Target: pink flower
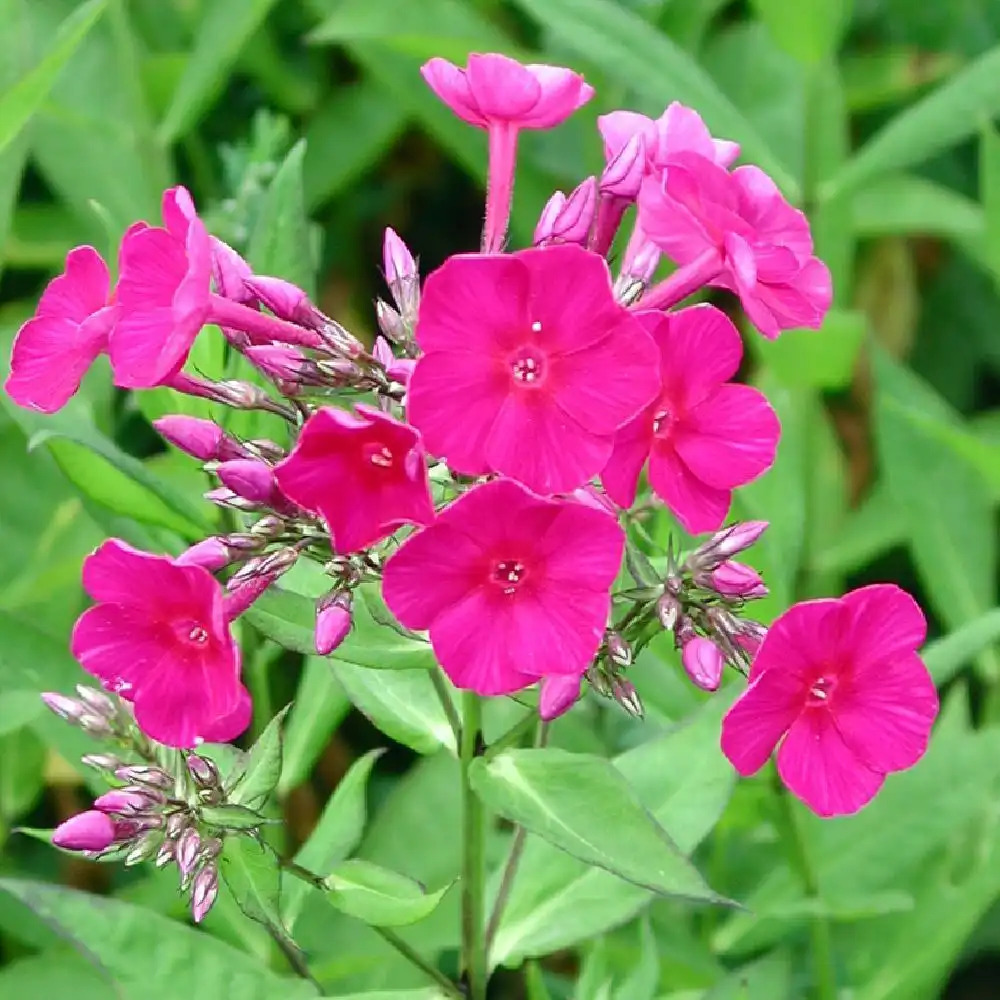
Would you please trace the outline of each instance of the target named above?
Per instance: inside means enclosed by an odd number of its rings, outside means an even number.
[[[642,410],[659,389],[657,348],[635,318],[614,301],[607,266],[602,258],[575,245],[566,244],[521,251],[512,255],[459,255],[451,258],[426,280],[415,337],[425,353],[418,361],[410,381],[407,408],[409,420],[422,432],[428,451],[445,459],[452,469],[474,476],[493,471],[512,477],[539,493],[569,492],[590,480],[607,463],[616,430]]]
[[[755,166],[743,166],[730,173],[702,156],[684,152],[672,158],[666,168],[644,180],[638,199],[640,223],[646,235],[682,268],[646,295],[642,308],[670,306],[708,282],[736,292],[751,320],[766,337],[774,340],[783,329],[801,326],[819,328],[831,303],[831,279],[827,267],[815,257],[807,218],[786,202],[771,179]]]
[[[475,487],[444,509],[434,523],[407,539],[385,565],[383,587],[385,602],[405,627],[427,631],[440,664],[456,686],[486,695],[510,693],[551,674],[579,679],[590,664],[601,643],[610,608],[610,588],[619,570],[625,537],[617,522],[605,513],[569,500],[539,498],[511,480],[498,479]]]
[[[42,295],[36,314],[21,326],[14,341],[11,358],[11,370],[5,384],[6,392],[18,405],[48,413],[56,412],[78,391],[82,378],[96,357],[106,349],[110,330],[114,324],[116,311],[109,303],[109,278],[107,266],[96,250],[89,246],[79,246],[67,254],[64,272],[51,281]]]
[[[51,838],[54,845],[65,850],[75,851],[98,852],[105,850],[113,844],[116,838],[114,821],[103,812],[96,810],[89,810],[78,814],[65,821],[54,830]]]
[[[772,465],[780,432],[779,420],[762,393],[751,387],[726,381],[736,374],[743,353],[739,334],[728,318],[713,306],[701,305],[670,314],[643,313],[639,315],[660,349],[661,395],[634,420],[618,432],[612,457],[600,476],[608,494],[620,507],[628,507],[634,502],[639,474],[648,455],[650,484],[654,492],[667,504],[687,531],[693,534],[719,529],[729,510],[734,489],[757,478]]]
[[[940,704],[931,677],[916,651],[925,638],[926,624],[920,608],[909,595],[894,585],[873,585],[852,592],[840,599],[812,600],[793,606],[773,623],[759,649],[750,674],[751,684],[723,720],[722,749],[741,775],[750,775],[760,769],[778,744],[777,769],[788,788],[822,817],[854,813],[874,797],[888,773],[912,767],[923,754]]]
[[[472,53],[464,70],[441,58],[433,58],[422,67],[422,75],[435,94],[459,117],[470,124],[488,130],[489,170],[482,248],[486,253],[502,250],[510,213],[518,136],[520,129],[549,129],[561,123],[593,96],[593,88],[586,84],[581,76],[568,69],[545,65],[524,65],[504,55]]]
[[[114,538],[101,545],[83,564],[83,586],[97,603],[78,619],[72,635],[72,651],[84,668],[133,704],[139,727],[154,740],[175,747],[192,747],[201,740],[225,741],[240,735],[249,720],[248,697],[240,681],[240,653],[229,631],[222,588],[207,570],[197,565],[179,566],[165,556],[141,552]]]
[[[353,415],[334,408],[321,408],[308,419],[291,454],[274,469],[278,485],[287,498],[323,517],[333,537],[334,550],[342,554],[359,551],[383,539],[405,523],[428,524],[434,517],[423,448],[417,431],[374,408],[358,404]]]

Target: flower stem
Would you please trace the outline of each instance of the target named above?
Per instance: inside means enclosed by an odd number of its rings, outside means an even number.
[[[456,747],[460,745],[461,739],[462,725],[450,692],[441,671],[434,667],[430,672],[430,677],[436,693],[442,705],[444,712],[455,737]]]
[[[532,708],[525,716],[499,737],[485,750],[483,755],[485,759],[490,759],[503,750],[517,743],[521,737],[532,729],[538,721],[538,714],[536,709]]]
[[[774,787],[781,809],[780,822],[785,843],[793,869],[797,871],[807,898],[820,902],[819,885],[815,869],[803,832],[796,804],[781,782],[776,769],[772,769]],[[837,994],[836,979],[829,922],[821,910],[817,909],[810,922],[810,929],[817,1000],[836,1000]]]
[[[323,343],[322,338],[315,332],[298,325],[258,311],[250,307],[215,294],[210,294],[209,321],[222,326],[242,331],[265,342],[271,341],[309,347],[321,347]]]
[[[506,122],[492,122],[488,130],[489,157],[487,190],[484,225],[482,240],[482,253],[494,253],[502,251],[508,228],[512,203],[518,136],[518,127]]]
[[[657,309],[664,310],[678,303],[701,288],[720,274],[722,259],[718,249],[710,248],[692,261],[680,267],[668,277],[645,292],[634,308],[644,310]]]
[[[462,854],[462,953],[470,1000],[486,1000],[486,968],[483,923],[485,877],[484,838],[484,819],[482,806],[471,786],[469,772],[479,745],[481,721],[481,704],[475,692],[465,691],[463,695],[463,718],[461,748],[462,807],[463,823]]]

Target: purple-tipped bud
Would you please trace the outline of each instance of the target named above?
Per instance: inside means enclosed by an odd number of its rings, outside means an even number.
[[[156,868],[163,868],[170,864],[175,859],[175,841],[168,839],[162,842],[156,854],[154,862]]]
[[[136,789],[115,789],[104,794],[95,800],[94,805],[95,809],[107,814],[117,814],[128,815],[142,812],[163,798],[157,794],[156,798],[146,790]]]
[[[124,766],[122,761],[118,758],[112,755],[104,754],[87,754],[80,759],[82,763],[99,771],[113,773],[118,769]]]
[[[253,275],[248,263],[229,245],[215,237],[209,236],[212,259],[212,272],[216,291],[220,296],[249,306],[255,302],[255,296],[246,286],[245,281]]]
[[[115,823],[104,813],[97,810],[89,810],[72,817],[58,826],[52,834],[52,844],[66,850],[76,851],[99,852],[105,850],[113,844],[116,838]]]
[[[247,289],[279,318],[313,330],[323,323],[323,316],[310,300],[306,291],[290,282],[277,277],[253,275],[243,279]]]
[[[634,717],[640,719],[644,717],[644,707],[638,692],[632,683],[623,678],[615,677],[612,683],[612,697],[624,710]]]
[[[41,701],[55,714],[66,721],[77,723],[86,710],[85,706],[79,701],[56,692],[46,692],[41,694]]]
[[[562,715],[574,705],[580,695],[581,679],[578,675],[551,674],[546,676],[541,680],[538,710],[540,717],[543,721],[550,721]]]
[[[210,420],[185,415],[176,414],[164,416],[153,421],[153,425],[163,438],[181,450],[202,461],[223,461],[244,456],[246,452],[239,443],[227,436],[217,424]]]
[[[326,596],[318,604],[315,637],[316,652],[322,656],[328,655],[340,645],[350,632],[352,620],[352,598],[349,592],[336,592]]]
[[[76,689],[81,702],[92,712],[109,720],[114,718],[117,714],[117,704],[103,692],[85,685],[77,684]]]
[[[664,629],[671,630],[676,628],[682,612],[682,604],[672,593],[666,592],[657,601],[656,610],[659,620]]]
[[[657,246],[651,242],[645,241],[640,244],[634,253],[629,255],[627,251],[623,262],[621,274],[622,278],[630,283],[637,283],[644,286],[649,283],[658,265],[662,253]]]
[[[737,630],[733,636],[733,640],[752,660],[756,655],[767,634],[768,629],[760,623],[752,620],[739,620]]]
[[[183,876],[189,875],[193,870],[198,860],[201,844],[201,839],[196,829],[189,826],[183,832],[177,840],[174,852],[178,868]]]
[[[219,537],[209,537],[191,546],[173,560],[176,565],[194,565],[203,567],[210,572],[214,572],[228,565],[231,560],[230,551]]]
[[[195,878],[192,886],[191,905],[192,915],[195,923],[200,923],[208,913],[217,899],[219,886],[217,870],[213,864],[202,869]]]
[[[389,340],[397,343],[404,342],[408,337],[408,330],[399,313],[391,306],[383,300],[379,299],[376,303],[376,317],[378,326],[382,334]]]
[[[387,283],[391,288],[396,284],[416,279],[418,275],[416,262],[407,246],[392,228],[387,227],[384,236],[383,255],[384,273]]]
[[[597,198],[597,183],[595,177],[588,177],[570,193],[560,205],[555,195],[546,206],[535,230],[534,239],[535,245],[550,242],[566,242],[582,244],[586,243],[595,217]]]
[[[177,839],[190,825],[189,817],[184,812],[175,812],[166,817],[166,835],[170,838]]]
[[[199,856],[201,863],[214,861],[222,853],[223,847],[223,842],[220,838],[214,837],[203,840]]]
[[[751,599],[762,598],[768,595],[769,591],[760,575],[751,567],[735,561],[728,560],[719,564],[710,574],[712,588],[722,595]]]
[[[212,384],[213,399],[237,409],[268,409],[272,407],[273,401],[266,391],[258,386],[238,380],[226,380]],[[240,457],[240,455],[224,455],[222,459]]]
[[[146,765],[127,765],[116,769],[114,773],[118,779],[128,784],[135,784],[159,790],[168,790],[172,788],[174,782],[172,777],[160,768]]]
[[[300,554],[297,549],[289,547],[278,550],[270,555],[251,560],[227,582],[227,592],[224,598],[224,607],[227,620],[231,621],[243,614],[274,582],[296,562]]]
[[[267,515],[256,521],[250,528],[250,534],[265,539],[275,538],[283,534],[287,526],[285,521],[281,518],[275,515]]]
[[[299,349],[290,345],[271,344],[248,347],[243,353],[263,374],[275,381],[281,383],[299,384],[309,365],[309,358]]]
[[[683,665],[691,680],[700,688],[706,691],[718,690],[725,661],[725,657],[721,650],[709,639],[696,636],[683,644],[681,655]]]
[[[609,632],[606,642],[606,646],[609,659],[618,667],[628,667],[632,662],[632,649],[623,637],[617,632]]]
[[[692,568],[705,568],[710,569],[753,545],[768,527],[768,521],[747,521],[734,524],[717,532],[696,550],[689,562]]]
[[[646,153],[643,137],[639,134],[635,134],[625,143],[617,154],[607,164],[600,178],[599,188],[602,195],[608,195],[635,201],[645,172],[646,162]]]
[[[270,505],[280,498],[273,470],[267,463],[256,459],[238,459],[221,463],[215,471],[221,483],[240,497],[255,504]]]
[[[261,505],[246,499],[227,487],[220,487],[203,493],[206,500],[219,506],[243,512],[253,512],[261,509]]]
[[[365,348],[363,343],[340,324],[333,320],[329,319],[323,325],[320,334],[323,340],[333,351],[350,359],[358,358],[365,353]]]
[[[214,762],[209,759],[196,754],[189,754],[186,759],[187,768],[192,778],[198,786],[204,788],[215,787],[220,784],[220,773]]]
[[[130,867],[154,857],[162,842],[162,836],[159,831],[151,830],[141,835],[135,842],[124,858],[124,866]]]

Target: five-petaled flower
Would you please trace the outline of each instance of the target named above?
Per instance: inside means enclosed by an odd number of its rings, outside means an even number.
[[[916,651],[926,636],[926,621],[915,600],[896,586],[882,584],[860,588],[839,599],[819,599],[794,605],[774,622],[757,652],[750,675],[751,684],[723,719],[722,749],[742,776],[759,771],[779,743],[777,759],[778,772],[788,788],[822,817],[854,813],[874,797],[888,773],[909,768],[923,756],[939,704],[933,681]]]

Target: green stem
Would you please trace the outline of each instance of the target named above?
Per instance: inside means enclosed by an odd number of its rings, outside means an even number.
[[[836,1000],[837,992],[830,925],[822,911],[818,879],[801,825],[799,812],[792,797],[781,783],[776,769],[772,769],[773,782],[781,810],[780,822],[783,829],[783,840],[789,852],[789,858],[793,868],[798,874],[807,898],[817,902],[817,910],[810,922],[810,929],[817,1000]]]
[[[481,724],[481,706],[478,696],[473,692],[465,691],[463,695],[463,718],[461,748],[462,807],[463,823],[462,854],[462,949],[465,973],[468,982],[469,1000],[486,1000],[486,962],[483,921],[485,877],[484,838],[484,819],[482,807],[471,786],[469,771],[478,749]]]
[[[523,735],[529,732],[538,723],[538,714],[536,708],[531,708],[525,716],[490,745],[483,753],[485,759],[491,759],[501,751],[518,743]]]
[[[429,673],[436,693],[441,703],[450,726],[455,736],[456,746],[460,743],[462,730],[461,721],[457,712],[448,686],[440,669],[434,668]]]

